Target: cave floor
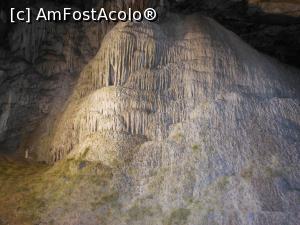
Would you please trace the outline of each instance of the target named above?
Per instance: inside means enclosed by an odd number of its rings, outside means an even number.
[[[98,163],[89,163],[79,159],[73,160],[65,160],[58,163],[53,166],[43,164],[10,159],[1,157],[0,162],[0,224],[30,225],[33,224],[55,224],[66,223],[77,224],[75,215],[88,214],[95,214],[95,210],[104,205],[109,209],[107,206],[116,206],[118,197],[118,193],[112,191],[110,187],[110,182],[113,175],[112,169]],[[105,224],[103,217],[94,218],[96,223]]]

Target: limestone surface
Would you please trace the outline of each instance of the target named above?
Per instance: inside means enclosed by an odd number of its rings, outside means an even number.
[[[106,224],[201,224],[280,225],[284,224],[295,225],[300,221],[300,172],[299,168],[300,132],[299,71],[281,64],[274,60],[257,52],[243,42],[236,36],[209,18],[195,16],[183,16],[171,15],[166,21],[159,24],[151,23],[120,23],[107,34],[98,53],[83,70],[64,111],[57,119],[49,135],[41,137],[35,146],[39,160],[54,162],[67,158],[83,158],[88,161],[95,161],[112,168],[116,168],[113,179],[114,190],[118,191],[118,213],[105,214]]]

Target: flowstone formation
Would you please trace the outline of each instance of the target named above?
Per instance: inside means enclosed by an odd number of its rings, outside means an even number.
[[[211,224],[268,225],[297,224],[300,219],[300,177],[299,159],[300,137],[299,72],[257,52],[244,43],[236,36],[208,18],[196,16],[180,16],[172,15],[161,24],[149,23],[119,23],[107,34],[97,55],[83,70],[77,84],[64,112],[56,121],[49,135],[41,137],[36,145],[39,160],[53,162],[65,159],[81,159],[98,162],[113,169],[112,185],[114,193],[118,193],[113,205],[98,204],[95,210],[95,216],[81,212],[78,221],[89,216],[91,225],[98,214],[105,218],[104,224],[191,224],[204,225]]]
[[[196,12],[215,18],[222,24],[237,34],[254,47],[277,58],[282,61],[299,67],[300,42],[298,37],[300,33],[299,12],[299,0],[254,0],[244,1],[230,0],[226,1],[212,0],[203,0],[199,1],[189,0],[176,1],[172,0],[113,0],[109,1],[81,0],[70,1],[66,0],[44,1],[29,0],[25,1],[15,0],[1,0],[0,5],[0,152],[4,154],[16,154],[25,155],[25,151],[29,151],[29,158],[34,158],[35,152],[32,148],[32,143],[35,137],[49,129],[70,94],[82,69],[98,51],[103,38],[116,23],[107,23],[79,22],[69,21],[64,23],[44,22],[35,21],[31,24],[10,24],[10,8],[23,9],[29,7],[35,15],[41,7],[46,10],[60,10],[64,7],[71,8],[75,10],[89,10],[93,8],[99,9],[103,7],[107,10],[123,10],[127,11],[129,7],[141,11],[148,7],[153,7],[158,11],[159,19],[163,20],[164,16],[171,12],[187,13]]]
[[[36,16],[40,8],[49,11],[61,10],[65,7],[80,10],[79,6],[90,9],[94,8],[99,9],[103,7],[107,10],[126,10],[130,7],[136,10],[142,10],[146,7],[155,7],[160,5],[154,0],[136,1],[132,0],[96,1],[57,1],[21,1],[17,0],[7,1],[3,0],[0,4],[0,152],[6,154],[13,154],[18,153],[23,156],[25,151],[29,152],[29,157],[32,158],[34,153],[30,138],[36,136],[35,133],[39,134],[45,132],[51,124],[68,98],[82,68],[95,56],[105,35],[116,23],[75,22],[71,20],[63,23],[56,23],[52,21],[34,21],[30,24],[18,23],[9,23],[10,8],[31,8],[32,14]]]

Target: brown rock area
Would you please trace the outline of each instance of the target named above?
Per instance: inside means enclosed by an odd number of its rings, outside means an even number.
[[[261,9],[263,12],[271,14],[278,14],[290,16],[299,17],[300,15],[300,1],[298,0],[284,0],[286,1],[279,0],[275,1],[261,0],[248,0],[249,5],[253,7],[257,7]]]

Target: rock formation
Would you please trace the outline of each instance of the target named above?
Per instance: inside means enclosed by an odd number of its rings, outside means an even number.
[[[56,9],[71,3],[66,0],[57,0],[53,3],[30,0],[25,2],[16,0],[8,1],[3,0],[0,4],[0,84],[1,88],[0,109],[2,124],[0,135],[0,152],[14,153],[19,149],[22,155],[25,149],[31,149],[31,138],[36,134],[44,133],[53,122],[51,118],[55,118],[66,101],[81,70],[97,52],[101,44],[102,39],[115,24],[111,23],[66,23],[62,24],[52,23],[33,23],[32,25],[8,24],[9,7],[30,7],[34,9],[41,7],[48,9]],[[178,11],[188,13],[196,11],[214,17],[224,25],[240,35],[244,39],[257,48],[291,64],[298,65],[300,43],[298,39],[299,28],[298,17],[286,15],[284,8],[280,2],[250,1],[228,1],[222,4],[218,1],[162,1],[154,0],[136,1],[125,1],[121,0],[109,1],[78,0],[72,1],[73,7],[90,9],[92,7],[104,7],[108,9],[125,9],[129,7],[136,9],[142,9],[146,7],[155,7],[160,11],[162,7],[170,11]],[[276,5],[276,9],[280,14],[273,15],[269,12],[263,12],[262,7],[271,5]],[[295,1],[284,1],[290,7],[297,8]],[[47,121],[43,122],[47,116]]]
[[[55,165],[48,170],[38,167],[42,171],[32,178],[32,182],[43,182],[43,187],[33,187],[33,209],[38,212],[38,218],[34,218],[35,224],[136,225],[209,225],[213,224],[236,225],[296,225],[300,219],[300,163],[300,95],[299,90],[300,70],[285,65],[253,49],[233,33],[227,30],[212,19],[196,15],[179,15],[170,13],[158,23],[78,24],[35,24],[24,26],[17,25],[9,32],[11,52],[4,48],[0,48],[0,145],[10,152],[18,147],[24,149],[27,157]],[[142,8],[157,1],[143,1],[135,7]],[[0,193],[11,185],[12,177],[0,188]],[[0,165],[1,173],[9,175],[10,170]],[[116,1],[116,7],[129,7],[122,1]],[[31,177],[32,171],[22,167],[26,176]],[[25,214],[27,208],[30,203],[25,201]],[[29,181],[20,178],[26,186]],[[176,2],[181,5],[188,1]]]
[[[49,136],[41,138],[37,148],[39,159],[52,162],[66,158],[83,157],[89,161],[96,161],[110,167],[121,165],[114,177],[114,187],[121,195],[119,201],[122,206],[120,215],[105,215],[108,224],[244,224],[267,225],[296,224],[299,220],[299,176],[300,122],[299,89],[299,71],[280,64],[276,61],[259,53],[244,43],[236,36],[212,20],[204,17],[171,15],[169,19],[159,25],[152,23],[120,23],[107,34],[97,55],[83,70],[63,114],[57,119]],[[126,220],[124,215],[134,209],[138,215]]]
[[[60,107],[64,104],[69,95],[74,83],[83,67],[95,54],[99,48],[102,39],[113,24],[101,24],[93,23],[81,24],[70,22],[66,23],[40,22],[35,21],[31,24],[16,24],[12,26],[8,35],[9,43],[9,49],[0,47],[0,82],[1,88],[0,107],[1,121],[0,138],[1,152],[14,153],[19,149],[23,150],[30,148],[30,140],[29,136],[40,127],[44,128],[52,123],[51,119],[40,125],[46,117],[51,118],[51,115],[55,115],[60,111]],[[31,8],[34,14],[40,6],[46,9],[56,9],[55,5],[51,3],[40,3]],[[0,20],[0,29],[2,29],[1,24]]]

